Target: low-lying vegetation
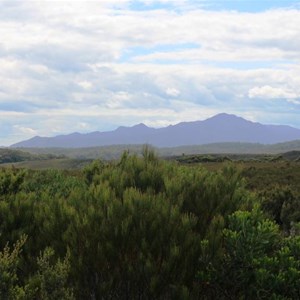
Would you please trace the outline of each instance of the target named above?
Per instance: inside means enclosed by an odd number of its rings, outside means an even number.
[[[172,161],[161,160],[146,148],[141,157],[124,153],[120,160],[113,162],[94,161],[81,171],[2,169],[0,175],[0,299],[300,299],[300,219],[299,194],[290,187],[283,188],[279,185],[277,189],[249,188],[249,180],[244,180],[243,171],[230,162],[226,162],[217,170],[210,170],[200,164],[187,165]]]
[[[19,150],[3,148],[0,148],[0,164],[9,163],[13,163],[27,161],[34,161],[47,160],[57,158],[61,158],[65,157],[63,155],[49,154],[33,154],[29,152]]]

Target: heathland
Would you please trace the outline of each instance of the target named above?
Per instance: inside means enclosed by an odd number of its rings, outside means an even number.
[[[279,155],[193,155],[182,155],[166,159],[159,158],[146,146],[141,155],[131,154],[126,150],[118,160],[79,161],[67,158],[31,161],[24,165],[6,165],[0,171],[0,299],[300,299],[300,170],[299,153],[295,152]],[[38,162],[49,162],[37,171],[27,166]]]

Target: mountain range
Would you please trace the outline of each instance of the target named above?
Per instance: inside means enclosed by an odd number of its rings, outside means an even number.
[[[266,125],[250,121],[234,115],[222,113],[202,121],[184,122],[161,128],[151,128],[142,123],[131,127],[126,127],[122,126],[113,131],[101,132],[97,131],[83,134],[77,132],[66,135],[61,135],[53,137],[43,137],[37,136],[27,140],[11,145],[11,147],[34,148],[50,148],[54,147],[65,148],[77,148],[129,144],[150,144],[156,147],[176,147],[186,145],[201,145],[215,143],[233,142],[248,143],[273,144],[300,139],[300,129],[284,125]]]

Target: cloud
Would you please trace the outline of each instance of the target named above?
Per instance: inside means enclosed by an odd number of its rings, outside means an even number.
[[[275,88],[268,85],[265,86],[257,87],[255,87],[250,89],[248,93],[249,98],[256,98],[275,99],[285,99],[292,100],[297,98],[300,97],[300,95],[298,95],[294,92],[283,88]]]
[[[37,131],[29,127],[25,127],[18,125],[14,125],[14,128],[22,133],[26,134],[27,135],[34,135],[38,132]]]
[[[85,80],[83,81],[78,82],[78,85],[84,89],[84,90],[88,90],[92,88],[93,86],[94,85],[90,82]]]
[[[216,60],[223,61],[288,59],[299,60],[300,35],[299,31],[300,23],[300,10],[277,10],[254,14],[220,11],[190,10],[177,13],[167,10],[139,11],[107,9],[109,1],[100,2],[92,1],[66,1],[56,2],[54,6],[52,1],[29,1],[25,4],[17,0],[13,10],[9,5],[3,5],[2,12],[5,17],[1,24],[0,31],[2,39],[1,45],[3,55],[7,55],[21,57],[27,61],[36,61],[51,68],[66,71],[81,70],[87,63],[115,61],[119,59],[124,51],[130,47],[141,46],[146,47],[169,44],[176,46],[178,42],[199,44],[199,49],[162,53],[158,50],[148,55],[134,55],[132,60],[151,60],[155,59],[168,60]],[[19,12],[20,17],[16,20],[15,9]]]
[[[178,89],[174,88],[167,88],[166,93],[167,95],[171,96],[176,97],[180,95],[180,91]]]
[[[299,110],[300,80],[300,9],[278,9],[255,13],[245,13],[234,11],[216,11],[203,9],[205,1],[187,1],[155,0],[135,1],[124,0],[78,1],[0,1],[0,124],[7,136],[1,135],[1,143],[15,142],[32,134],[49,135],[73,131],[102,130],[112,129],[120,125],[131,125],[141,122],[158,125],[205,118],[222,111],[248,116],[263,122],[263,111],[276,120],[281,116],[300,127],[299,121],[294,117]],[[275,101],[267,104],[263,101],[251,101],[251,98],[266,98],[273,99],[284,99],[288,101]],[[143,5],[142,11],[133,7],[138,2]]]

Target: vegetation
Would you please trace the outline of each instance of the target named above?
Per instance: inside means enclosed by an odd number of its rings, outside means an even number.
[[[13,167],[14,168],[24,168],[36,170],[47,170],[51,169],[64,170],[72,170],[81,169],[92,162],[92,160],[88,159],[78,159],[60,158],[55,158],[57,159],[34,160],[18,162],[19,163],[8,163],[0,165],[2,167],[9,168]]]
[[[35,170],[7,168],[0,170],[0,299],[300,299],[300,220],[299,191],[291,185],[279,185],[280,181],[269,187],[255,177],[260,171],[259,166],[288,166],[286,162],[249,162],[239,168],[232,162],[213,163],[217,168],[210,169],[210,164],[184,164],[174,161],[159,160],[149,148],[144,148],[141,157],[124,152],[120,160],[109,162],[97,160],[89,164],[82,170]],[[299,163],[293,162],[290,167],[296,175],[299,170]],[[300,177],[294,176],[289,182],[296,182]]]
[[[62,155],[46,154],[33,154],[29,152],[18,150],[4,148],[0,148],[0,164],[7,163],[11,163],[27,161],[45,160],[57,158],[62,158]]]
[[[159,156],[164,158],[169,157],[185,155],[204,154],[210,154],[214,153],[226,155],[239,154],[243,156],[260,154],[263,155],[266,153],[276,155],[297,150],[300,155],[300,140],[294,141],[270,145],[251,143],[240,143],[236,142],[216,143],[203,145],[183,146],[168,148],[155,148],[155,150]],[[140,145],[115,145],[98,147],[76,148],[21,148],[19,149],[37,155],[46,155],[50,154],[58,156],[64,156],[75,159],[95,159],[110,160],[119,159],[122,155],[123,152],[129,150],[132,154],[142,155],[143,149],[143,145],[139,144]]]

